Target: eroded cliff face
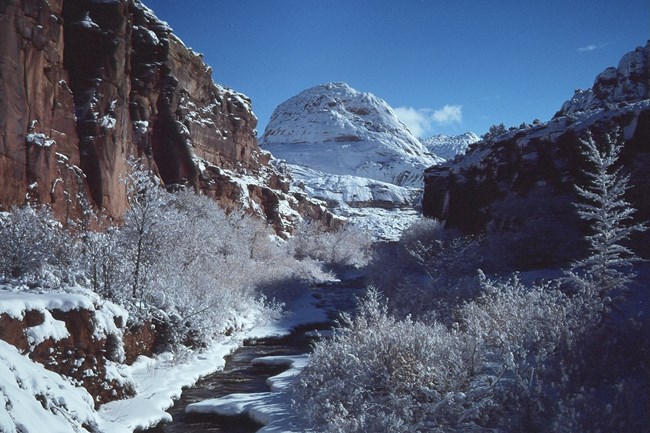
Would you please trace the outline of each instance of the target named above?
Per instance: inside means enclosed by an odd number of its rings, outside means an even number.
[[[287,193],[289,181],[269,164],[270,156],[258,148],[255,129],[257,122],[247,97],[213,83],[211,70],[199,55],[188,48],[173,34],[171,28],[137,0],[8,0],[0,5],[0,151],[0,206],[23,205],[26,199],[51,204],[58,217],[79,217],[88,208],[100,209],[118,219],[128,205],[123,179],[128,173],[128,157],[143,158],[168,186],[179,185],[209,194],[228,208],[243,207],[268,219],[279,232],[288,231],[299,217],[293,212],[300,208],[299,199]],[[321,219],[330,218],[324,210],[310,204],[309,212]]]
[[[579,141],[589,133],[599,142],[617,131],[625,144],[620,161],[625,171],[630,173],[632,188],[625,196],[637,210],[636,219],[650,220],[650,199],[647,193],[650,187],[650,83],[650,44],[625,55],[617,68],[609,68],[597,77],[593,89],[578,92],[551,121],[512,130],[473,145],[465,156],[453,162],[429,168],[426,173],[423,209],[425,215],[446,221],[447,226],[458,228],[469,233],[487,233],[494,238],[513,243],[508,248],[522,247],[521,256],[527,256],[528,264],[546,265],[551,261],[568,259],[580,253],[579,241],[586,227],[578,217],[573,204],[577,199],[573,185],[585,185],[587,180],[582,172],[587,168]],[[649,233],[637,235],[635,240],[638,251],[648,254]]]

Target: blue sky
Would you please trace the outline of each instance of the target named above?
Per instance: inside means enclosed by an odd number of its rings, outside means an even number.
[[[648,0],[539,0],[535,2],[499,0],[193,0],[185,2],[170,0],[144,0],[175,32],[187,45],[204,54],[206,62],[213,67],[214,81],[251,96],[261,135],[276,105],[305,89],[326,82],[343,81],[359,91],[370,92],[387,101],[417,134],[425,137],[437,133],[454,134],[472,130],[481,136],[492,124],[503,123],[507,126],[551,118],[575,89],[591,87],[595,76],[608,66],[616,66],[622,55],[647,42],[650,37],[650,9]]]

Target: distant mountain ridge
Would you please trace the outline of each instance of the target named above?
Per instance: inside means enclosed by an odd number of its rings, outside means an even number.
[[[480,137],[472,132],[467,132],[462,134],[451,136],[442,134],[438,134],[422,140],[421,141],[426,148],[432,153],[446,160],[453,160],[458,155],[464,154],[469,146],[474,143],[480,141]]]

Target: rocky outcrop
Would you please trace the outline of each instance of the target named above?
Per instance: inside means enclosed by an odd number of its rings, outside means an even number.
[[[155,328],[150,322],[128,328],[126,312],[118,307],[106,302],[95,305],[91,297],[80,295],[52,294],[39,295],[30,293],[20,298],[8,294],[9,299],[3,298],[3,311],[0,315],[0,340],[4,340],[49,370],[63,375],[76,385],[85,387],[94,398],[97,405],[132,395],[134,391],[128,379],[116,375],[114,365],[121,363],[132,364],[139,355],[151,356],[157,347],[159,337]]]
[[[549,122],[511,130],[472,145],[465,155],[453,162],[430,168],[426,171],[423,211],[428,216],[444,220],[449,227],[455,227],[469,233],[487,233],[495,239],[515,239],[528,250],[520,253],[539,264],[569,258],[580,253],[580,237],[584,232],[584,225],[579,219],[572,204],[576,199],[574,185],[587,182],[582,172],[586,167],[580,148],[580,139],[590,132],[597,141],[618,129],[625,142],[621,162],[631,174],[631,184],[635,186],[626,196],[638,210],[636,217],[642,220],[650,220],[650,199],[647,195],[650,169],[650,97],[648,90],[650,44],[624,56],[618,68],[611,68],[598,76],[593,89],[575,94],[593,96],[580,100],[576,97],[564,104],[562,110]],[[636,241],[639,251],[648,253],[648,233],[637,236]]]
[[[422,144],[426,147],[428,151],[446,160],[453,160],[458,155],[464,154],[469,146],[474,143],[480,141],[480,139],[474,132],[467,132],[459,135],[450,136],[442,134],[435,135],[421,140]]]
[[[59,217],[79,217],[89,208],[99,209],[118,219],[128,204],[123,180],[128,171],[128,157],[143,158],[168,186],[179,185],[208,193],[227,207],[242,206],[269,219],[279,231],[291,230],[291,219],[281,214],[269,196],[274,194],[288,203],[292,201],[283,185],[288,183],[269,163],[269,156],[258,148],[255,129],[257,122],[248,97],[213,83],[212,71],[198,54],[185,46],[166,23],[162,22],[138,0],[24,0],[10,0],[0,4],[0,22],[3,36],[0,40],[0,170],[0,206],[22,205],[26,199],[51,204]]]
[[[570,116],[578,116],[585,112],[603,109],[615,110],[618,104],[628,104],[648,99],[650,90],[650,42],[644,47],[639,47],[623,56],[617,67],[609,67],[597,76],[592,87],[585,90],[581,89],[577,90],[572,98],[564,103],[562,107],[555,117]]]

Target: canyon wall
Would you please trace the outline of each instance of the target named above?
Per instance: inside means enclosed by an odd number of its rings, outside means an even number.
[[[564,260],[580,254],[580,240],[587,227],[578,217],[574,204],[577,200],[575,185],[585,186],[588,181],[583,172],[589,168],[580,143],[590,135],[601,144],[610,136],[625,143],[619,161],[624,173],[630,174],[631,188],[625,196],[638,211],[635,215],[636,220],[650,220],[650,181],[648,175],[650,171],[650,43],[623,56],[618,66],[607,69],[597,77],[591,89],[578,91],[551,120],[502,131],[472,145],[465,156],[449,163],[429,168],[426,173],[423,209],[425,215],[445,221],[447,226],[457,228],[467,233],[484,233],[508,243],[507,249],[521,248],[520,255],[539,265],[549,264],[554,259]],[[634,245],[639,252],[650,256],[650,232],[635,235]]]
[[[212,69],[205,64],[201,55],[186,47],[167,24],[156,18],[153,12],[137,0],[7,0],[0,5],[0,170],[0,210],[29,202],[50,204],[60,219],[81,217],[92,208],[119,219],[128,204],[123,180],[129,171],[127,160],[132,157],[143,159],[161,178],[168,187],[185,187],[210,195],[229,209],[242,207],[267,219],[280,232],[290,231],[298,216],[294,211],[305,212],[324,221],[332,217],[313,203],[305,204],[289,193],[289,180],[270,165],[270,155],[259,149],[256,136],[257,119],[246,96],[215,84],[212,78]]]

